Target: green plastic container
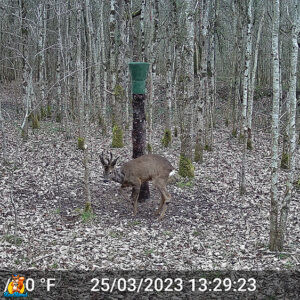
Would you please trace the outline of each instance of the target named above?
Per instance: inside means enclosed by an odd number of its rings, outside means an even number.
[[[132,80],[132,94],[145,94],[145,90],[146,80],[150,64],[145,62],[130,62],[129,64],[129,68]]]

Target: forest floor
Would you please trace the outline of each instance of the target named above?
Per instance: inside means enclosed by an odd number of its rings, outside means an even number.
[[[85,204],[83,154],[76,147],[76,128],[72,129],[73,138],[66,141],[58,123],[42,120],[40,130],[31,131],[28,142],[22,142],[19,126],[20,121],[5,120],[7,164],[1,158],[0,171],[0,258],[2,268],[18,270],[32,268],[57,270],[61,269],[100,270],[115,269],[180,270],[300,270],[300,241],[299,190],[295,190],[290,206],[285,250],[281,254],[268,251],[270,195],[270,135],[265,131],[256,131],[254,135],[254,150],[247,153],[247,193],[242,198],[239,194],[239,176],[242,152],[242,145],[230,135],[230,129],[219,123],[214,132],[214,147],[212,152],[205,152],[203,164],[195,164],[195,178],[188,182],[181,181],[167,186],[172,198],[164,218],[160,223],[154,213],[160,199],[158,191],[150,184],[151,200],[138,204],[138,215],[133,218],[132,207],[118,194],[118,183],[105,184],[102,179],[102,166],[98,155],[104,150],[110,150],[121,157],[119,164],[131,159],[131,143],[127,135],[124,149],[110,149],[110,138],[104,138],[98,126],[87,127],[88,137],[91,198],[95,216],[92,221],[86,222],[82,213]],[[174,139],[170,149],[162,149],[160,141],[163,128],[157,127],[154,134],[154,152],[165,156],[177,170],[181,145],[178,137]],[[286,172],[280,169],[279,198],[284,197]],[[298,175],[300,157],[298,149],[296,159]],[[3,103],[3,108],[8,112],[10,108]],[[0,97],[9,97],[4,94]]]

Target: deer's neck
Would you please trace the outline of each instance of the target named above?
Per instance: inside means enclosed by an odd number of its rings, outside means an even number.
[[[124,181],[125,174],[122,172],[121,168],[116,169],[114,170],[114,174],[112,178],[113,182],[114,181],[122,184]]]

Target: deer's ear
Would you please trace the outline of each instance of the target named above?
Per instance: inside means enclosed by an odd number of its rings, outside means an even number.
[[[117,161],[119,158],[118,156],[117,158],[112,161],[111,166],[115,166]]]

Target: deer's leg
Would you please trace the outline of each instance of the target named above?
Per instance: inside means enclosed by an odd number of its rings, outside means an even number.
[[[161,196],[161,200],[158,208],[155,213],[157,215],[159,215],[161,210],[163,206],[164,200],[165,202],[163,195],[161,191],[160,190]]]
[[[132,197],[133,211],[134,217],[137,213],[137,204],[140,191],[141,184],[140,180],[136,180],[138,181],[134,184],[133,189]]]
[[[171,197],[171,196],[168,192],[165,187],[162,190],[163,195],[165,200],[164,200],[160,216],[159,215],[159,220],[160,220],[164,217],[167,207],[168,203],[169,204]]]
[[[161,200],[158,208],[155,213],[157,215],[159,215],[161,210],[163,206],[164,201],[165,201],[162,190],[162,184],[161,180],[157,178],[153,180],[153,183],[159,191],[161,195]]]
[[[156,178],[153,182],[155,185],[159,190],[161,194],[161,202],[157,211],[156,212],[157,214],[161,213],[160,214],[159,220],[160,220],[164,217],[167,206],[170,201],[171,197],[166,188],[167,180],[168,179],[161,178]]]

